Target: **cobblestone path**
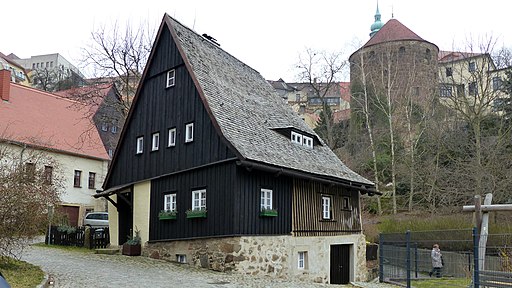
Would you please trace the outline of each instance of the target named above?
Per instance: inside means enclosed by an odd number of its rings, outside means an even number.
[[[233,273],[222,273],[209,270],[196,268],[186,265],[174,263],[143,257],[133,257],[121,255],[109,255],[86,253],[78,251],[67,251],[59,249],[36,246],[30,246],[23,255],[22,260],[39,266],[54,279],[55,283],[53,287],[106,287],[111,288],[124,287],[191,287],[195,288],[210,287],[244,287],[248,288],[257,287],[361,287],[370,288],[393,287],[380,284],[362,283],[356,283],[357,286],[347,285],[343,286],[337,285],[306,283],[293,280],[276,279],[269,277],[257,277]]]

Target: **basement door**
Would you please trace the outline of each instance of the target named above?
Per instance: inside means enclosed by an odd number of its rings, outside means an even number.
[[[330,284],[348,284],[350,280],[350,245],[331,245],[330,252]]]

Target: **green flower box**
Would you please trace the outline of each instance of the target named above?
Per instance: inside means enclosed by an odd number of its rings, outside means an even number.
[[[189,218],[206,218],[207,216],[207,211],[205,210],[187,210],[186,213],[186,217]]]
[[[278,214],[277,210],[273,210],[273,209],[271,210],[261,210],[260,212],[260,216],[265,217],[276,217]]]
[[[159,220],[173,220],[177,219],[177,211],[162,211],[164,210],[160,211],[159,216],[158,214]]]

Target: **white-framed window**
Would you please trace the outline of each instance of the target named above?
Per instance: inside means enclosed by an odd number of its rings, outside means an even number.
[[[137,138],[136,143],[137,147],[136,145],[136,153],[139,154],[143,153],[143,136],[141,136]]]
[[[167,75],[166,88],[167,88],[171,87],[175,85],[175,70],[173,69],[169,71],[168,70]]]
[[[157,151],[159,148],[159,132],[157,132],[152,134],[152,151]]]
[[[272,190],[270,189],[263,189],[262,187],[261,192],[261,197],[260,195],[261,201],[260,210],[268,210],[273,209],[272,202]]]
[[[291,142],[297,144],[304,146],[308,148],[313,148],[313,138],[309,136],[306,136],[296,132],[292,131],[291,134]]]
[[[168,147],[171,147],[176,145],[176,128],[172,128],[168,130]]]
[[[193,141],[194,127],[194,123],[188,123],[190,124],[186,124],[185,131],[185,142],[191,142]]]
[[[106,123],[102,123],[101,126],[101,130],[104,131],[108,131],[108,124]]]
[[[206,189],[202,189],[200,190],[196,190],[192,191],[192,210],[206,210]]]
[[[313,139],[312,137],[304,136],[303,137],[303,146],[305,146],[309,148],[313,148]]]
[[[186,255],[182,254],[177,254],[176,257],[176,261],[179,263],[186,263]]]
[[[302,137],[304,137],[300,134],[292,131],[291,134],[291,139],[292,143],[294,143],[302,145]]]
[[[307,251],[299,251],[298,254],[298,269],[307,269],[307,260],[308,262],[307,255]]]
[[[322,218],[325,219],[331,219],[331,197],[329,196],[322,196]]]
[[[165,194],[164,197],[164,210],[169,211],[176,211],[177,207],[176,204],[177,203],[176,199],[177,199],[176,193],[171,193],[173,194]]]
[[[111,128],[111,132],[114,134],[118,132],[118,128],[114,123]]]

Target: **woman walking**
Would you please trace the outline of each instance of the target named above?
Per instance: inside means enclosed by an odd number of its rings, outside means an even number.
[[[433,269],[432,270],[429,274],[430,278],[433,274],[438,278],[442,277],[441,276],[441,269],[443,266],[442,255],[438,244],[434,244],[431,252],[432,264]]]

